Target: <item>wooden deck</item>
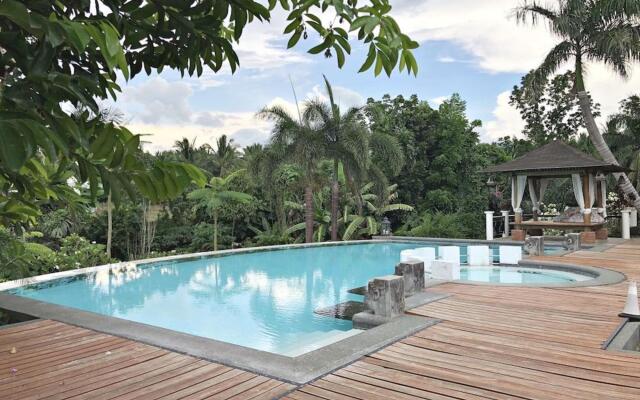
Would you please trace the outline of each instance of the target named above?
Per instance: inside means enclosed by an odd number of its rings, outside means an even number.
[[[282,382],[239,370],[124,339],[48,320],[42,320],[0,329],[0,400],[52,399],[88,399],[93,400],[122,399],[237,399],[252,400],[277,398],[291,390],[294,386]],[[15,354],[10,353],[12,348],[16,349]]]
[[[621,311],[626,297],[627,282],[616,285],[569,289],[522,288],[449,284],[439,286],[433,290],[455,294],[449,298],[415,309],[414,313],[445,321],[362,359],[288,395],[286,399],[308,400],[325,399],[470,399],[640,399],[640,357],[618,352],[603,351],[600,347],[621,321],[616,314]],[[632,241],[601,253],[582,251],[558,259],[565,262],[604,267],[620,271],[632,279],[640,280],[640,241]]]
[[[280,398],[301,400],[338,399],[566,399],[570,400],[611,399],[640,399],[640,356],[601,350],[602,345],[619,323],[617,315],[625,301],[627,286],[625,282],[617,285],[595,287],[544,289],[446,284],[430,290],[449,293],[454,296],[412,310],[416,314],[443,319],[444,322],[387,347],[292,392],[293,386],[276,380],[124,339],[48,320],[0,329],[0,400],[48,399],[260,399]],[[582,251],[563,257],[543,257],[562,261],[614,269],[640,281],[640,241],[630,241],[602,253]]]

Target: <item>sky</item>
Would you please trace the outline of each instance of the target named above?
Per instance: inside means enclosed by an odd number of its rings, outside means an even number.
[[[365,58],[367,48],[353,40],[353,52],[342,69],[338,68],[335,59],[305,53],[318,42],[301,40],[296,48],[286,50],[287,37],[281,34],[286,24],[284,14],[276,11],[270,24],[253,23],[247,27],[236,50],[240,57],[241,68],[233,74],[226,68],[217,73],[206,69],[202,77],[180,77],[179,73],[169,70],[149,76],[140,75],[121,85],[123,89],[114,105],[125,114],[126,125],[135,133],[144,134],[145,146],[150,151],[170,149],[175,141],[186,137],[198,144],[212,143],[223,134],[230,136],[238,146],[267,142],[270,134],[270,123],[256,118],[256,113],[265,106],[279,104],[294,110],[293,84],[299,100],[316,97],[324,98],[322,74],[327,76],[342,107],[363,105],[369,97],[379,100],[384,94],[409,96],[415,94],[435,107],[454,93],[459,93],[467,103],[469,119],[480,119],[484,125],[478,129],[482,142],[490,142],[504,136],[519,136],[523,123],[517,111],[507,103],[511,89],[520,82],[521,77],[540,63],[546,53],[558,40],[552,36],[544,25],[535,26],[518,24],[513,16],[513,9],[519,2],[514,0],[391,0],[392,14],[404,31],[421,45],[414,53],[420,68],[417,78],[396,72],[389,78],[382,75],[375,78],[372,71],[357,73]],[[621,100],[638,91],[640,84],[640,68],[634,65],[630,79],[624,81],[602,64],[589,64],[585,83],[605,116],[615,112]]]

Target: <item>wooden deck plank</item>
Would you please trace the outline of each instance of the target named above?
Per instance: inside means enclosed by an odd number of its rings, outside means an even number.
[[[426,399],[572,399],[576,400],[621,399],[640,399],[640,355],[602,350],[601,345],[621,322],[617,315],[625,303],[627,281],[615,285],[572,288],[534,288],[469,285],[450,283],[428,289],[437,292],[452,294],[448,298],[411,310],[415,314],[442,319],[442,323],[426,329],[370,355],[351,365],[336,371],[290,394],[291,399],[337,398],[334,393],[362,399],[366,393],[371,393],[371,398]],[[608,268],[625,274],[629,279],[640,280],[640,241],[636,239],[608,249],[604,252],[580,251],[563,256],[541,256],[532,259]]]
[[[132,341],[49,320],[40,320],[0,329],[0,398],[10,400],[46,399],[50,400],[77,399],[105,400],[114,399],[192,399],[199,398],[268,399],[280,397],[293,389],[292,385],[276,380]],[[15,346],[16,352],[10,351]]]

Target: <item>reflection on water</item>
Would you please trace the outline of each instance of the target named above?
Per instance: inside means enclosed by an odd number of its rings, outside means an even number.
[[[365,285],[373,277],[392,274],[401,250],[425,246],[417,243],[369,243],[365,244],[316,247],[238,254],[221,257],[159,263],[140,267],[124,266],[114,271],[103,271],[16,290],[16,294],[40,300],[148,324],[272,352],[282,352],[323,332],[348,330],[352,328],[351,322],[313,314],[314,309],[327,307],[350,300],[362,300],[361,296],[348,293],[349,289]],[[490,269],[482,273],[492,281],[505,279],[501,274]],[[465,270],[467,279],[472,279],[477,272]]]
[[[50,302],[202,336],[272,352],[289,347],[310,333],[352,329],[351,322],[315,315],[312,310],[350,300],[361,300],[360,296],[349,294],[348,289],[366,284],[370,278],[393,273],[400,251],[417,245],[394,243],[349,245],[251,253],[179,262],[175,261],[134,268],[129,267],[114,271],[103,271],[41,287],[20,289],[16,294]]]

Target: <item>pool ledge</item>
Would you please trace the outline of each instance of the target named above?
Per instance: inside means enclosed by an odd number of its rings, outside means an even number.
[[[129,339],[181,353],[296,384],[303,384],[318,378],[377,350],[440,322],[436,319],[406,314],[393,320],[388,323],[296,357],[288,357],[202,337],[187,334],[163,328],[71,308],[4,293],[0,293],[0,307],[40,318],[53,320]],[[419,303],[434,301],[442,297],[434,297],[430,299],[420,299]]]

